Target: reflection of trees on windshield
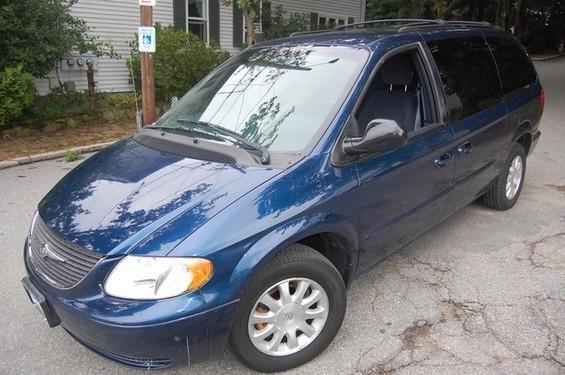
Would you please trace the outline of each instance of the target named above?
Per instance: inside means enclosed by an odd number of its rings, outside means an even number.
[[[342,103],[343,96],[355,81],[367,58],[367,51],[347,47],[299,46],[278,46],[248,50],[229,61],[192,90],[170,111],[160,119],[157,125],[165,127],[188,127],[187,121],[198,121],[220,126],[249,140],[267,147],[270,151],[291,153],[303,151]]]
[[[271,48],[256,51],[249,57],[247,63],[240,65],[212,100],[206,111],[213,107],[217,107],[214,113],[209,117],[203,118],[202,120],[231,128],[240,133],[244,138],[267,147],[271,146],[277,138],[280,126],[297,110],[294,105],[283,111],[280,98],[276,93],[277,83],[289,70],[309,71],[311,69],[306,66],[307,58],[314,50],[308,49],[286,48]],[[214,102],[218,96],[225,96],[220,104],[215,106]]]
[[[248,61],[257,65],[274,66],[278,65],[282,67],[291,68],[304,68],[308,57],[313,51],[312,49],[284,48],[265,48],[267,49],[258,50],[249,57]]]
[[[295,110],[294,106],[284,114],[278,118],[277,117],[280,111],[280,103],[276,102],[275,103],[276,97],[272,97],[268,102],[263,102],[256,113],[253,114],[246,122],[240,134],[245,138],[254,142],[262,145],[267,148],[271,146],[276,139],[278,134],[279,127]]]

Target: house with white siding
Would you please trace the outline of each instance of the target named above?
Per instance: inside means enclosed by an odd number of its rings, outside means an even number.
[[[95,79],[98,91],[111,92],[132,91],[129,69],[127,63],[130,52],[129,43],[134,39],[139,23],[139,0],[80,0],[71,9],[72,15],[84,19],[92,29],[92,33],[102,40],[111,42],[120,59],[101,58],[95,62]],[[164,25],[173,25],[178,29],[195,33],[205,42],[215,41],[224,49],[233,54],[238,52],[245,41],[243,14],[239,8],[231,2],[222,0],[157,0],[154,10],[154,22]],[[262,10],[275,9],[280,5],[288,13],[300,13],[309,18],[311,28],[329,27],[348,24],[365,20],[365,0],[271,0],[262,4]],[[61,62],[58,75],[54,72],[48,78],[35,81],[37,90],[42,95],[50,92],[51,88],[58,87],[58,81],[65,82],[80,91],[87,90],[86,67],[84,63],[88,56],[70,56]],[[259,40],[261,37],[262,25],[256,24]]]

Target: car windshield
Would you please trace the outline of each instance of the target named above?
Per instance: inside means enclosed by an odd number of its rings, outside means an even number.
[[[290,46],[251,49],[228,61],[191,90],[154,125],[163,128],[184,128],[198,124],[209,124],[233,133],[253,144],[273,152],[298,153],[305,149],[328,125],[335,115],[366,61],[368,54],[365,50],[346,47]],[[211,141],[224,142],[228,139],[216,140]],[[234,146],[242,146],[237,141]]]

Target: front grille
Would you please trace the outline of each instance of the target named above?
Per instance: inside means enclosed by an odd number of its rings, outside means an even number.
[[[87,275],[94,266],[103,256],[95,252],[84,249],[63,239],[48,228],[38,215],[35,222],[29,243],[29,259],[31,264],[40,276],[48,282],[58,288],[69,288],[75,285]]]
[[[141,369],[154,370],[164,369],[172,365],[172,360],[164,358],[146,358],[140,357],[124,356],[111,353],[103,351],[99,351],[99,353],[107,357],[126,365]]]

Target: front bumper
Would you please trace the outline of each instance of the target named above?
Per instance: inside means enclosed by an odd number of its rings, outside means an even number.
[[[24,279],[24,283],[30,285],[45,298],[45,307],[52,313],[55,320],[78,341],[95,352],[126,365],[149,369],[160,369],[172,366],[189,366],[193,363],[205,361],[219,357],[223,352],[228,339],[232,321],[238,301],[234,301],[208,310],[204,299],[198,292],[166,300],[154,301],[127,301],[114,298],[105,295],[100,284],[93,281],[109,270],[117,260],[108,260],[101,263],[77,286],[68,290],[56,290],[37,275],[26,259],[28,278]]]
[[[61,320],[63,327],[78,341],[95,352],[124,364],[140,368],[159,369],[171,366],[189,366],[193,363],[206,361],[218,357],[223,353],[231,324],[231,318],[227,322],[225,317],[232,315],[236,304],[232,303],[197,315],[188,317],[175,321],[152,325],[120,327],[90,320],[76,315],[64,308],[54,308]]]

